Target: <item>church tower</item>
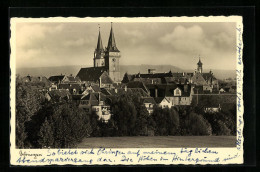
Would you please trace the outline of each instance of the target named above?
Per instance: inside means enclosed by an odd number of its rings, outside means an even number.
[[[99,28],[99,32],[97,46],[94,52],[94,67],[100,67],[105,66],[105,58],[104,60],[105,53],[103,47],[101,36],[100,30],[100,26]]]
[[[202,73],[202,67],[203,63],[201,61],[199,56],[199,62],[197,64],[197,71],[198,73]]]
[[[116,46],[115,38],[114,36],[112,24],[111,22],[111,27],[110,34],[107,47],[106,46],[105,55],[105,66],[111,79],[115,82],[120,82],[120,71],[119,60],[121,56],[120,52]]]

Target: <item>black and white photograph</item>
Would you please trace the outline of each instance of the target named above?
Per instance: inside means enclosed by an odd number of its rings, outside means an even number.
[[[155,148],[153,154],[162,149],[177,148],[182,153],[179,157],[175,153],[176,161],[182,161],[181,155],[189,152],[187,156],[192,155],[188,148],[197,148],[192,152],[215,153],[209,148],[223,148],[237,150],[242,138],[237,126],[243,122],[238,116],[238,111],[243,113],[243,100],[239,98],[237,91],[241,89],[243,72],[239,73],[238,66],[241,62],[242,41],[239,36],[242,31],[242,25],[227,17],[219,18],[215,23],[213,19],[199,21],[198,18],[186,20],[170,18],[141,19],[93,18],[75,20],[67,18],[63,20],[47,19],[18,20],[11,24],[12,33],[11,38],[11,70],[14,81],[11,93],[14,99],[12,109],[12,129],[11,140],[13,149],[22,151],[17,151],[22,159],[14,159],[15,163],[26,161],[22,158],[30,157],[31,151],[49,150],[47,154],[52,154],[50,150],[57,150],[65,154],[71,154],[65,150],[89,150],[94,149],[100,152],[134,148],[138,150]],[[233,154],[222,160],[210,161],[205,158],[196,162],[207,163],[233,160],[240,155]],[[159,159],[154,158],[143,156],[143,163],[158,163]],[[116,162],[112,160],[104,160],[103,163],[112,162]],[[130,159],[125,158],[127,163],[131,163]],[[145,158],[153,160],[145,162]]]

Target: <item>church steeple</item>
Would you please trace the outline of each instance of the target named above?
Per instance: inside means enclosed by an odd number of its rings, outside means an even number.
[[[110,52],[119,52],[118,47],[117,49],[115,39],[113,31],[112,22],[111,23],[111,27],[110,34],[107,47],[107,51]]]
[[[106,65],[105,64],[104,56],[105,56],[104,50],[101,37],[100,28],[99,26],[99,32],[98,37],[97,46],[94,52],[94,67],[98,67]]]
[[[99,28],[99,32],[97,46],[96,51],[103,51],[104,50],[103,47],[101,36],[100,30],[100,26]]]
[[[199,58],[199,62],[197,64],[197,72],[202,73],[202,66],[203,64],[200,59],[200,55]]]

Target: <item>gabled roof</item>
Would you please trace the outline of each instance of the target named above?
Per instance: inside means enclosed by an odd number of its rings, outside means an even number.
[[[206,80],[210,80],[211,79],[216,80],[215,76],[211,73],[202,73],[203,78]]]
[[[83,95],[81,94],[74,94],[76,95],[72,94],[72,96],[71,94],[72,100],[81,100],[81,99]]]
[[[31,76],[29,75],[24,77],[21,79],[28,82],[51,82],[44,76]]]
[[[104,88],[102,88],[101,91],[104,95],[112,95],[112,93],[110,93],[110,91],[108,89]]]
[[[166,73],[156,73],[144,74],[140,74],[140,73],[132,75],[134,79],[135,78],[158,78],[167,77],[171,77],[174,75],[170,72]]]
[[[101,78],[101,82],[104,84],[113,84],[114,83],[112,79],[111,79],[106,71],[102,73],[100,77]]]
[[[162,83],[162,79],[160,78],[135,78],[131,81],[138,81],[142,82],[146,84],[161,84]]]
[[[132,81],[128,83],[127,84],[127,88],[139,88],[143,89],[147,94],[149,91],[145,84],[143,82],[137,81]]]
[[[148,93],[141,88],[128,88],[129,93],[131,91],[133,93],[137,94],[137,92],[140,96],[144,97],[148,97],[149,96]]]
[[[78,82],[81,80],[77,77],[71,76],[65,76],[63,79],[64,83],[65,82]],[[67,80],[68,81],[64,81],[66,78]]]
[[[127,89],[123,88],[112,88],[110,89],[104,88],[100,91],[105,95],[112,96],[118,96],[122,95],[126,93],[133,94],[138,94],[142,97],[147,97],[149,96],[148,93],[147,93],[141,88],[125,88]]]
[[[65,76],[66,75],[54,75],[56,76],[51,76],[50,75],[49,80],[53,82],[57,82],[62,81]]]
[[[187,85],[179,84],[176,86],[180,89],[181,89],[182,92],[181,97],[189,97],[191,92],[191,85]],[[185,90],[184,86],[185,87],[186,85],[186,92]]]
[[[99,86],[97,85],[91,85],[91,89],[92,88],[94,92],[101,92],[101,90]]]
[[[182,91],[181,97],[186,97],[190,96],[191,86],[190,84],[185,84],[187,89],[188,90],[184,91],[184,85],[182,84],[168,84],[170,85],[164,84],[156,85],[148,84],[150,85],[146,85],[148,89],[154,89],[163,90],[165,94],[166,97],[173,97],[174,95],[174,91],[177,87],[178,88]]]
[[[141,98],[143,101],[143,103],[147,103],[156,104],[156,103],[153,97],[145,97]]]
[[[73,89],[80,90],[81,88],[81,84],[73,83],[74,84],[70,83],[61,83],[60,85],[59,83],[59,88],[64,89]]]
[[[82,100],[86,100],[90,101],[90,104],[96,106],[99,104],[98,101],[98,100],[95,95],[96,94],[91,93],[90,94],[82,96],[81,99]]]
[[[186,75],[186,73],[182,72],[175,72],[177,73],[172,73],[172,76],[175,77],[179,78],[187,76]]]
[[[204,93],[203,90],[203,86],[196,85],[193,89],[195,95],[196,94],[203,94]]]
[[[169,103],[169,100],[167,98],[163,97],[158,97],[154,98],[154,99],[157,104],[161,103],[164,99]]]
[[[102,93],[90,93],[93,94],[98,101],[100,100],[101,101],[105,101],[106,100],[106,96]]]
[[[77,75],[77,77],[79,77],[81,81],[85,81],[96,82],[100,79],[99,78],[103,73],[104,72],[107,70],[106,67],[92,67],[88,68],[81,68]]]
[[[57,90],[52,90],[47,93],[51,96],[50,97],[54,98],[52,97],[62,97],[60,98],[66,97],[70,95],[70,92],[68,90],[64,89],[59,89]]]

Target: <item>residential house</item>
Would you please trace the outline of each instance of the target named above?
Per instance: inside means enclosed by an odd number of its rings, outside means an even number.
[[[70,92],[68,90],[64,89],[59,89],[57,90],[53,90],[49,91],[45,94],[45,98],[49,101],[58,102],[64,100],[70,100],[71,96]]]
[[[47,91],[47,89],[51,84],[50,82],[46,77],[42,76],[31,76],[29,75],[25,77],[22,77],[22,81],[27,84],[31,84],[30,85],[32,89],[36,89],[40,91]]]
[[[84,95],[86,95],[92,92],[92,93],[95,92],[101,92],[101,90],[98,85],[92,84],[93,85],[88,85],[82,93]]]
[[[66,75],[61,75],[63,74],[59,75],[51,76],[49,78],[49,82],[50,80],[53,85],[57,85],[62,82],[65,76]]]
[[[58,85],[58,89],[64,89],[68,90],[71,94],[82,94],[84,87],[82,87],[82,84],[76,83],[61,83]]]
[[[49,78],[50,83],[51,81],[51,86],[50,86],[49,90],[58,89],[58,85],[61,83],[65,76],[66,75],[61,75],[63,74],[59,75],[51,76]]]
[[[177,85],[177,87],[172,91],[174,92],[170,92],[171,90],[168,91],[166,97],[167,98],[171,101],[171,105],[173,106],[180,105],[190,105],[192,100],[192,86],[187,84],[183,85]],[[172,93],[174,94],[171,94]]]
[[[190,105],[191,103],[193,90],[192,92],[192,86],[191,84],[187,84],[181,85],[183,84],[178,84],[164,85],[166,84],[158,85],[153,85],[149,84],[151,85],[147,85],[147,89],[148,88],[150,92],[150,96],[154,97],[155,98],[159,97],[162,98],[166,97],[171,103],[171,106],[180,105]]]
[[[140,88],[144,90],[147,94],[150,94],[150,91],[149,90],[144,83],[145,82],[137,81],[132,81],[128,82],[125,86],[128,88]]]
[[[106,104],[106,98],[104,94],[100,93],[92,93],[92,92],[86,95],[83,95],[80,100],[79,108],[83,108],[88,114],[92,114],[90,113],[94,112],[99,116],[99,120],[106,122],[111,118],[110,110],[110,106]]]
[[[79,78],[80,77],[76,77],[72,76],[72,74],[68,76],[66,76],[62,79],[61,83],[80,83],[81,82]]]
[[[165,97],[157,97],[153,99],[155,100],[155,101],[158,106],[162,108],[171,108],[172,105],[171,104],[170,100],[169,100]]]
[[[156,104],[156,103],[153,97],[144,97],[143,96],[142,101],[146,108],[149,114],[152,114],[153,112],[154,107]]]
[[[220,104],[215,104],[213,105],[209,105],[209,106],[204,108],[204,112],[207,113],[215,113],[220,111],[221,109],[221,108]]]

